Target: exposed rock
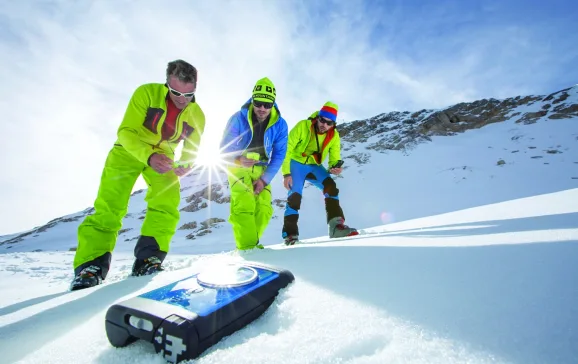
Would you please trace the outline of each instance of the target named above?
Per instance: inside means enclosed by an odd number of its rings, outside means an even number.
[[[207,186],[203,189],[194,193],[186,198],[185,201],[188,205],[182,208],[181,211],[192,212],[198,211],[209,206],[206,201],[210,201],[221,204],[225,204],[230,202],[230,195],[224,196],[223,192],[224,186],[218,183]]]
[[[121,229],[118,233],[118,235],[122,235],[122,234],[131,230],[133,229],[131,228],[127,228],[125,229]]]
[[[554,113],[549,115],[548,118],[553,119],[563,119],[567,118],[578,117],[578,104],[572,104],[568,105],[566,104],[556,106],[553,110]]]
[[[535,123],[538,119],[542,117],[547,115],[548,111],[546,110],[541,110],[543,111],[525,113],[523,117],[516,121],[516,123],[531,124]]]
[[[273,199],[272,202],[272,204],[280,208],[285,208],[286,202],[286,200],[278,199]]]
[[[572,88],[567,88],[553,93],[545,97],[544,97],[542,101],[548,101],[553,100],[556,96],[557,95],[562,93],[566,93],[567,91],[571,89]]]
[[[204,230],[200,230],[196,235],[197,236],[203,236],[208,234],[212,232],[212,230],[208,229]]]
[[[196,232],[188,234],[186,237],[187,239],[194,240],[196,237],[203,236],[212,232],[211,228],[216,228],[219,223],[226,222],[226,220],[221,218],[210,218],[201,222],[200,225],[201,226]],[[179,230],[196,229],[198,224],[194,221],[187,223],[180,227]]]
[[[145,191],[144,189],[140,189],[136,191],[131,194],[131,196],[134,196],[141,193]]]
[[[93,214],[95,210],[94,207],[90,207],[82,211],[82,215],[84,216],[88,215]]]
[[[557,104],[564,101],[569,97],[568,93],[564,91],[565,92],[561,92],[561,93],[558,98],[557,98],[551,103],[556,104]],[[569,90],[568,88],[567,90]]]
[[[201,222],[201,229],[208,229],[209,227],[213,227],[219,223],[224,222],[226,222],[227,221],[221,218],[210,218],[206,220]]]
[[[345,158],[353,159],[356,163],[360,165],[369,163],[370,159],[370,154],[368,153],[357,153],[348,156]]]
[[[179,227],[179,230],[187,230],[196,229],[197,227],[198,226],[196,221],[192,221],[187,223],[186,223]]]
[[[84,217],[84,212],[89,210],[85,210],[81,215],[77,215],[72,217],[62,217],[54,219],[43,225],[39,227],[33,229],[29,231],[18,235],[10,239],[0,242],[0,245],[7,244],[12,244],[17,243],[21,241],[26,237],[32,235],[37,237],[37,234],[45,232],[50,229],[61,223],[66,223],[76,221]]]

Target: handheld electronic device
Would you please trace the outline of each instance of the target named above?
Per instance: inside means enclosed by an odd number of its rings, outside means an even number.
[[[249,152],[246,154],[246,158],[259,161],[260,159],[260,154],[255,152]]]
[[[151,342],[157,353],[161,353],[168,362],[175,363],[196,358],[217,342],[252,322],[268,309],[280,291],[294,281],[294,275],[289,271],[261,264],[244,263],[218,266],[113,305],[107,311],[105,321],[106,332],[110,343],[116,347],[124,347],[139,339]]]
[[[179,167],[186,168],[190,168],[194,165],[191,163],[182,162],[178,161],[179,162],[173,162],[173,168],[181,168]]]
[[[338,168],[343,167],[341,166],[345,163],[344,162],[343,160],[339,160],[336,164],[331,167],[332,168]]]

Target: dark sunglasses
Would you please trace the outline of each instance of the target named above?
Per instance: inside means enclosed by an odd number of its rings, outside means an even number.
[[[191,98],[194,96],[195,92],[183,93],[173,89],[167,83],[167,86],[170,92],[174,95],[178,97],[183,96],[186,98]]]
[[[270,109],[273,107],[273,103],[268,102],[264,102],[253,100],[252,102],[254,107],[257,108],[263,107],[266,109]]]
[[[320,122],[325,124],[329,126],[333,126],[335,124],[334,121],[331,120],[323,117],[319,117],[318,120]]]

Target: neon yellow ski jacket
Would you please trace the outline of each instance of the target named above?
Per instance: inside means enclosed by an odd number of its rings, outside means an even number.
[[[139,86],[132,95],[128,105],[123,119],[117,131],[118,138],[116,143],[121,145],[138,160],[148,165],[149,157],[154,153],[162,153],[174,159],[174,152],[180,141],[184,141],[180,161],[187,164],[194,163],[205,126],[205,117],[204,113],[194,98],[179,114],[176,121],[174,134],[167,140],[162,140],[162,127],[164,123],[167,111],[166,100],[168,89],[165,84],[157,83],[150,83]]]
[[[282,166],[282,172],[283,176],[290,175],[290,161],[294,160],[301,163],[308,163],[313,161],[320,166],[328,156],[330,166],[334,165],[337,161],[341,159],[340,150],[341,147],[339,134],[335,127],[328,131],[325,139],[320,146],[321,157],[317,158],[312,155],[307,155],[304,153],[311,138],[315,137],[314,124],[319,113],[317,110],[307,119],[299,121],[291,130],[288,137],[287,153]]]

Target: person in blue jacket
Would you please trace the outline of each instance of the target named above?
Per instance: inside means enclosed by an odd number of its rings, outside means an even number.
[[[230,117],[224,131],[220,146],[223,159],[228,162],[228,179],[231,196],[229,221],[232,226],[237,249],[244,250],[264,247],[258,242],[270,222],[273,212],[271,187],[270,183],[280,169],[287,151],[288,128],[286,120],[282,117],[276,101],[276,93],[275,86],[269,78],[265,77],[257,81],[253,89],[252,96],[237,112]]]

